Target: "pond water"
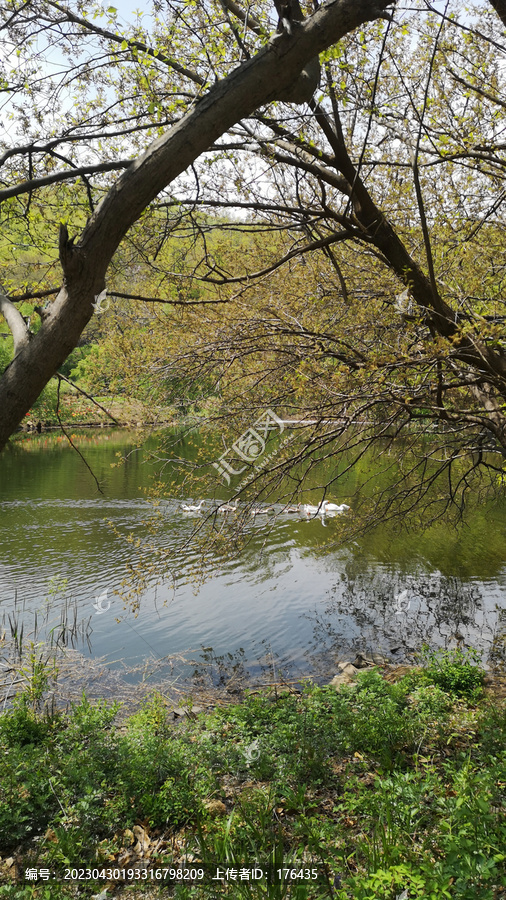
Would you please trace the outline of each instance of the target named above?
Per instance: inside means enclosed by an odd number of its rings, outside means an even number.
[[[251,540],[235,559],[215,564],[214,575],[199,586],[191,576],[198,552],[186,542],[195,524],[195,516],[185,516],[179,507],[185,494],[168,487],[162,507],[154,508],[146,492],[165,475],[157,460],[135,446],[135,434],[102,429],[78,435],[77,443],[104,491],[100,494],[89,471],[61,434],[19,435],[3,456],[0,474],[0,529],[2,545],[0,568],[0,623],[9,631],[9,623],[25,623],[25,641],[34,630],[46,634],[62,620],[87,635],[80,648],[88,655],[106,657],[112,667],[132,666],[148,659],[162,660],[175,655],[204,657],[211,652],[258,674],[262,667],[287,674],[317,673],[333,676],[337,661],[356,651],[379,651],[403,662],[426,642],[435,647],[455,646],[458,640],[479,649],[485,662],[490,662],[494,640],[505,631],[506,543],[506,506],[498,501],[475,509],[464,528],[434,527],[423,535],[409,534],[395,536],[381,528],[347,547],[324,549],[332,528],[323,528],[320,520],[301,521],[298,516],[280,514],[270,529],[260,518],[251,530]],[[120,598],[126,579],[138,565],[144,580],[137,615]],[[118,454],[127,460],[118,466]],[[497,641],[493,653],[502,653]],[[155,436],[147,446],[156,447]]]

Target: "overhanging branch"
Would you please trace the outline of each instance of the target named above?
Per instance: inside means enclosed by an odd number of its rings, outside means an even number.
[[[13,187],[0,190],[0,202],[14,196],[31,192],[41,187],[60,182],[73,179],[81,176],[111,171],[125,169],[132,163],[132,159],[120,160],[94,165],[77,167],[64,171],[53,173],[49,175],[19,183]]]

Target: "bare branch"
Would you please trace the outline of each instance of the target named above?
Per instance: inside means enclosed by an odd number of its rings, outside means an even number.
[[[158,298],[148,297],[141,295],[120,292],[112,290],[107,292],[109,297],[116,297],[120,299],[126,299],[148,303],[157,303],[178,306],[188,307],[192,306],[215,305],[220,305],[228,302],[228,299],[210,301],[206,300],[192,301],[179,299],[175,300],[171,298]]]
[[[265,32],[259,21],[252,16],[249,12],[244,12],[242,8],[233,0],[222,0],[223,4],[228,10],[230,12],[246,25],[246,27],[261,37]]]
[[[348,240],[353,233],[351,229],[340,232],[335,232],[324,238],[296,248],[290,251],[280,258],[274,263],[256,272],[248,272],[241,276],[216,278],[211,276],[202,276],[200,280],[208,283],[217,284],[226,284],[241,283],[258,279],[282,267],[285,263],[294,258],[327,247],[332,244]]]

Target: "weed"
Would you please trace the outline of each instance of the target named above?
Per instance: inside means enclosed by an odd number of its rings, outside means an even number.
[[[354,900],[396,900],[401,897],[405,900],[445,900],[452,897],[449,886],[431,874],[429,865],[422,871],[417,871],[407,864],[399,864],[376,869],[371,875],[355,878],[353,882]],[[338,897],[348,900],[349,894],[344,890]]]
[[[54,658],[49,655],[44,658],[44,644],[36,645],[32,640],[27,662],[20,665],[18,670],[24,681],[24,687],[18,700],[22,703],[28,704],[35,710],[40,707],[44,695],[51,681],[56,681],[58,670]]]

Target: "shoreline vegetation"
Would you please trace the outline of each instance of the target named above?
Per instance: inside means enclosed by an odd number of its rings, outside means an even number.
[[[32,643],[16,659],[3,642],[3,674],[15,688],[0,715],[1,776],[0,781],[0,897],[18,898],[143,896],[152,897],[336,898],[340,900],[500,900],[506,891],[506,674],[502,671],[484,673],[473,650],[423,651],[416,667],[389,665],[362,657],[355,667],[348,662],[332,685],[280,680],[256,686],[231,679],[215,687],[201,678],[192,691],[176,679],[155,685],[140,677],[141,690],[132,687],[131,703],[92,698],[91,682],[79,677],[75,655],[73,682],[59,657]],[[157,871],[171,869],[193,872],[194,880],[157,883]],[[65,870],[90,869],[91,878],[65,880]],[[261,868],[263,878],[239,880],[239,870]],[[107,687],[95,660],[95,693]],[[27,870],[51,873],[48,879],[24,880]],[[66,678],[75,691],[63,703]]]
[[[16,434],[24,433],[52,431],[61,427],[58,415],[66,429],[71,428],[136,427],[168,427],[177,424],[178,416],[173,407],[148,405],[137,399],[115,395],[96,396],[96,403],[85,397],[75,395],[67,390],[62,395],[59,408],[52,396],[48,402],[39,401],[25,418]]]

